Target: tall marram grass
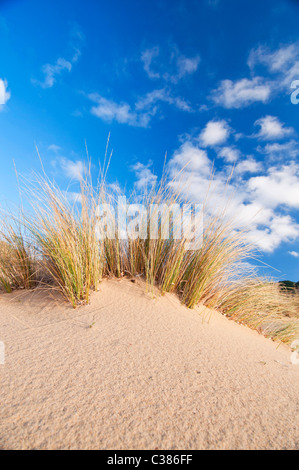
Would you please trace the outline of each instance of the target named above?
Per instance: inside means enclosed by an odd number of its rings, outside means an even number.
[[[89,192],[92,188],[88,185],[86,181],[81,184],[80,204],[72,204],[68,201],[67,194],[61,192],[57,186],[44,177],[37,177],[36,183],[29,188],[29,197],[33,211],[31,215],[24,215],[25,225],[38,249],[43,270],[75,308],[79,304],[89,301],[91,291],[97,289],[102,274],[103,266],[101,251],[96,234],[95,200]]]
[[[158,236],[154,239],[150,237],[124,240],[115,235],[112,239],[99,239],[98,230],[100,222],[96,210],[99,203],[113,204],[119,195],[112,192],[105,184],[103,177],[94,188],[90,176],[81,181],[81,190],[76,202],[70,200],[70,195],[62,191],[45,176],[36,176],[34,183],[26,184],[26,192],[32,209],[23,213],[17,226],[13,221],[2,224],[0,251],[0,283],[8,292],[17,287],[31,288],[42,282],[49,287],[59,289],[73,307],[89,301],[91,292],[97,290],[100,280],[105,277],[137,276],[144,279],[149,288],[158,287],[162,293],[171,292],[178,295],[183,304],[191,308],[198,304],[217,309],[228,317],[262,332],[267,336],[289,344],[299,335],[299,306],[298,295],[290,295],[282,292],[277,284],[255,277],[248,273],[246,261],[252,256],[254,249],[247,239],[245,232],[235,230],[232,221],[228,221],[224,209],[212,217],[203,206],[204,216],[202,245],[196,250],[187,249],[189,241],[185,238],[175,239],[170,231],[170,237],[164,237],[171,226],[168,217],[160,216]],[[146,208],[152,204],[169,206],[186,202],[179,190],[175,191],[162,179],[160,185],[144,195],[132,196],[130,202],[142,203]],[[176,220],[172,218],[171,223],[175,224]]]
[[[299,337],[299,295],[295,293],[288,293],[282,290],[278,283],[270,282],[267,280],[257,278],[240,280],[235,284],[228,287],[220,294],[216,307],[218,309],[228,317],[238,322],[246,325],[261,332],[266,336],[286,343],[290,343]]]
[[[31,243],[26,238],[26,232],[22,223],[13,217],[7,220],[7,215],[2,217],[0,233],[0,284],[5,291],[10,293],[13,289],[20,288],[24,288],[29,289],[35,287],[38,276],[35,250]]]

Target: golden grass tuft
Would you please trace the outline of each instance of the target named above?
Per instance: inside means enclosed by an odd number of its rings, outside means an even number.
[[[219,297],[216,308],[230,318],[249,327],[257,330],[266,336],[279,341],[290,344],[295,340],[299,338],[299,297],[298,293],[287,293],[280,288],[279,284],[257,278],[255,279],[239,280],[239,282],[225,289]]]
[[[38,249],[43,270],[75,308],[79,304],[89,302],[90,292],[97,289],[102,272],[102,259],[95,229],[96,223],[94,201],[88,192],[90,188],[86,182],[82,182],[81,188],[80,203],[72,205],[67,198],[67,194],[62,193],[56,185],[45,178],[38,177],[34,187],[30,187],[29,192],[33,214],[24,216],[26,227]]]
[[[35,257],[34,249],[31,244],[25,241],[24,230],[21,223],[16,221],[12,216],[11,221],[7,221],[7,216],[5,216],[2,221],[0,233],[0,284],[6,292],[12,292],[13,289],[20,288],[30,289],[35,287],[37,278],[37,265]]]

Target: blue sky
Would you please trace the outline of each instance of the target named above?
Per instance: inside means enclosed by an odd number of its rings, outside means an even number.
[[[188,164],[184,172],[187,181],[186,196],[199,202],[208,187],[212,165],[216,169],[212,187],[214,206],[223,201],[224,188],[232,199],[231,210],[239,227],[246,223],[250,225],[249,235],[261,252],[263,261],[277,270],[261,270],[279,279],[299,280],[299,123],[299,106],[291,103],[292,83],[299,78],[299,2],[289,0],[221,0],[155,1],[72,1],[0,0],[0,199],[2,204],[16,203],[18,196],[13,160],[19,173],[26,175],[41,168],[35,148],[37,144],[46,172],[64,188],[75,192],[84,167],[86,140],[95,173],[98,160],[103,158],[108,134],[113,155],[109,172],[109,182],[124,187],[141,189],[154,183],[161,173],[167,151],[167,168],[170,178]],[[226,181],[234,166],[234,174],[227,187]]]

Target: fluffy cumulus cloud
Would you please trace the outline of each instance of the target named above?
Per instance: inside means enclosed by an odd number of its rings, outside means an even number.
[[[257,173],[262,171],[263,167],[262,163],[257,161],[252,157],[248,157],[247,159],[244,159],[238,163],[235,167],[235,171],[236,175],[244,174],[248,173],[247,174],[251,173],[252,174]]]
[[[235,163],[240,157],[240,152],[237,148],[230,146],[225,146],[227,147],[222,147],[218,152],[218,157],[219,157],[223,158],[226,162],[231,163]]]
[[[230,130],[229,126],[225,120],[221,120],[219,121],[212,121],[208,122],[206,126],[200,134],[199,139],[200,142],[203,147],[214,146],[222,144],[226,142],[230,134]]]
[[[7,81],[0,78],[0,112],[1,110],[10,98],[11,96],[10,92],[7,89]]]
[[[223,168],[213,175],[213,162],[206,149],[201,148],[194,141],[186,140],[173,155],[168,164],[169,184],[173,187],[183,189],[186,197],[193,202],[203,202],[208,192],[209,195],[206,206],[211,213],[226,208],[227,216],[233,218],[237,229],[246,227],[248,239],[254,243],[260,250],[271,253],[283,242],[291,242],[299,239],[299,226],[289,213],[299,209],[299,165],[293,162],[273,167],[267,168],[251,156],[244,158],[240,155],[233,174],[229,181],[227,168],[231,167],[230,161],[223,164]],[[225,206],[229,200],[229,208]]]
[[[276,250],[282,242],[289,242],[299,238],[299,225],[288,215],[276,215],[273,211],[270,217],[265,219],[264,224],[259,226],[262,228],[257,227],[249,231],[248,238],[260,248],[263,252],[270,253]]]
[[[240,109],[257,102],[266,103],[281,90],[286,90],[290,92],[292,82],[299,78],[299,42],[282,46],[275,50],[271,50],[265,46],[260,46],[250,51],[247,63],[251,73],[251,78],[243,78],[233,81],[229,79],[223,80],[219,83],[218,87],[211,92],[211,99],[218,105],[228,109]]]
[[[290,208],[299,209],[299,165],[294,163],[277,167],[273,167],[269,168],[266,175],[253,177],[247,183],[250,191],[257,200],[261,200],[268,207],[275,208],[284,205]]]
[[[149,164],[145,165],[143,163],[139,162],[137,163],[131,167],[131,170],[134,171],[136,178],[135,187],[139,190],[144,190],[145,188],[149,188],[156,184],[157,179],[157,176],[152,172],[150,168],[153,162],[149,162]]]
[[[235,108],[242,108],[250,105],[255,102],[260,102],[265,103],[269,100],[271,92],[271,88],[270,84],[266,82],[264,78],[260,77],[255,77],[251,79],[244,78],[236,81],[228,80],[223,80],[216,89],[212,91],[211,97],[214,103],[228,109]]]
[[[84,165],[83,161],[79,160],[75,161],[75,162],[66,158],[61,158],[60,160],[60,164],[63,171],[66,177],[71,179],[80,181],[83,179],[84,173]]]
[[[176,173],[179,173],[183,169],[189,173],[196,172],[200,173],[206,177],[210,175],[212,167],[206,151],[197,147],[195,147],[192,143],[188,141],[182,144],[182,145],[174,154],[168,165],[168,166],[171,171],[172,176],[176,177]]]
[[[289,136],[294,133],[294,129],[290,127],[285,127],[283,123],[281,123],[277,117],[271,116],[269,115],[259,119],[255,122],[255,126],[259,126],[260,128],[259,133],[258,131],[257,137],[266,140],[278,140]]]
[[[288,253],[292,256],[296,258],[299,258],[299,253],[295,251],[289,251]]]

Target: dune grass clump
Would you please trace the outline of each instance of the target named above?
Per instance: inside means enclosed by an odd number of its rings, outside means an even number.
[[[107,244],[110,252],[114,251],[114,263],[110,264],[110,272],[114,275],[118,275],[120,271],[126,275],[143,277],[150,288],[157,286],[161,289],[162,293],[173,291],[180,273],[188,241],[183,237],[177,240],[173,236],[173,231],[172,227],[177,223],[178,214],[166,214],[168,208],[173,206],[180,201],[180,195],[169,192],[168,188],[163,186],[162,182],[157,189],[150,192],[150,194],[145,194],[138,199],[138,203],[147,208],[153,208],[141,217],[140,223],[146,236],[143,238],[139,236],[135,237],[134,236],[124,241],[119,239],[117,235],[113,241],[112,240],[114,249],[111,248],[111,241],[105,244],[105,252],[107,257]],[[154,238],[151,233],[151,224],[153,220],[157,220],[157,227],[158,231]]]
[[[174,227],[180,225],[182,220],[180,211],[167,211],[167,208],[173,207],[177,204],[181,206],[186,203],[180,191],[174,191],[162,181],[159,186],[148,194],[142,195],[137,202],[145,207],[153,207],[150,220],[148,212],[141,218],[140,225],[144,226],[147,233],[146,238],[138,237],[124,241],[118,238],[117,231],[114,239],[104,240],[104,250],[105,264],[108,274],[118,277],[125,274],[143,277],[149,287],[159,287],[162,293],[171,292],[178,294],[184,304],[191,308],[201,302],[213,307],[216,302],[220,287],[228,282],[228,278],[235,275],[236,265],[245,260],[253,253],[253,246],[246,241],[244,233],[234,231],[232,225],[225,218],[223,212],[213,216],[204,213],[206,208],[202,207],[202,217],[204,221],[202,241],[198,249],[189,249],[190,237],[182,236],[176,239]],[[154,220],[158,220],[158,231],[155,237],[151,237],[151,225]]]
[[[74,307],[79,304],[89,302],[90,292],[97,289],[102,272],[102,260],[99,243],[96,234],[96,221],[94,213],[93,200],[88,193],[88,186],[86,182],[82,182],[79,198],[81,204],[72,204],[68,199],[67,194],[61,192],[56,185],[45,178],[38,178],[35,186],[29,187],[29,197],[33,211],[31,215],[25,216],[25,223],[38,249],[43,271],[53,285],[57,286]]]
[[[25,242],[24,227],[11,216],[12,221],[7,221],[7,215],[3,217],[0,233],[0,285],[6,292],[10,293],[13,289],[20,288],[30,289],[35,287],[37,278],[37,267],[34,250],[31,243]]]
[[[183,303],[190,308],[200,304],[217,309],[228,317],[259,331],[275,340],[290,343],[299,336],[299,296],[282,291],[279,285],[253,276],[249,273],[247,260],[253,256],[255,248],[247,239],[245,231],[236,230],[232,220],[228,220],[224,209],[211,216],[204,203],[202,209],[203,223],[201,244],[195,249],[189,246],[190,240],[187,236],[178,236],[174,229],[180,222],[180,212],[163,212],[164,208],[182,205],[185,201],[180,191],[174,191],[164,178],[159,185],[148,193],[134,195],[127,201],[134,204],[131,216],[138,210],[138,204],[146,208],[154,207],[152,214],[157,222],[157,232],[155,237],[151,236],[151,220],[147,211],[138,222],[139,233],[127,238],[121,236],[121,231],[111,223],[113,236],[98,236],[105,234],[113,211],[105,217],[98,216],[97,208],[101,204],[111,208],[121,194],[116,194],[107,186],[103,174],[94,188],[90,175],[82,180],[80,193],[75,194],[62,191],[43,174],[25,186],[31,210],[23,213],[17,226],[14,221],[2,224],[0,250],[0,284],[8,292],[17,287],[31,288],[42,282],[44,286],[59,290],[73,307],[89,302],[91,292],[97,289],[102,277],[138,277],[144,279],[148,288],[158,287],[162,293],[171,292],[177,294]],[[140,226],[146,235],[141,237]]]
[[[290,344],[294,340],[299,338],[299,296],[297,293],[291,294],[281,291],[279,284],[262,279],[257,278],[255,279],[243,279],[225,289],[219,297],[216,307],[218,309],[228,317],[251,328],[259,331],[266,336],[279,341]]]

